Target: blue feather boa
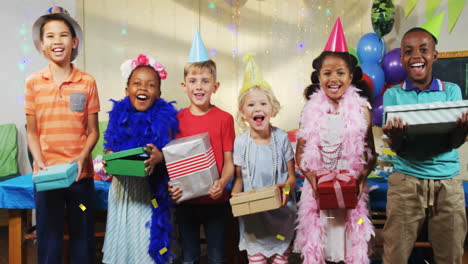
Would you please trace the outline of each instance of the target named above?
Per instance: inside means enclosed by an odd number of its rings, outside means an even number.
[[[132,106],[128,97],[119,101],[111,100],[114,104],[113,108],[109,113],[109,120],[108,127],[104,134],[104,148],[115,152],[145,146],[149,143],[153,143],[160,150],[175,136],[178,130],[178,121],[176,117],[177,111],[172,102],[167,102],[163,99],[159,99],[147,110],[143,112],[139,112]],[[165,165],[166,164],[160,163],[155,166],[153,173],[147,177],[152,194],[152,197],[158,202],[158,208],[152,208],[150,239],[150,243],[148,252],[156,263],[167,263],[172,257],[170,250],[171,233],[172,229],[170,218],[170,199],[167,189],[168,176]],[[166,253],[160,254],[160,250],[164,248],[168,249]]]

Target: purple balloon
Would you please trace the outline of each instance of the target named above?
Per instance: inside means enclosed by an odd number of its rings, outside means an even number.
[[[399,47],[388,52],[383,58],[381,65],[385,75],[385,81],[387,84],[394,85],[402,82],[407,78],[407,74],[400,60],[401,50]]]
[[[372,105],[372,124],[375,126],[382,127],[383,119],[383,114],[384,110],[383,103],[383,96],[384,95],[380,94],[376,96],[375,95]]]

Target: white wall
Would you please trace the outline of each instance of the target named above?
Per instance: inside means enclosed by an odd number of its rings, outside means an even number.
[[[155,57],[167,66],[168,78],[162,85],[163,97],[169,100],[177,100],[179,108],[187,107],[188,101],[180,86],[185,62],[188,55],[194,30],[199,27],[207,49],[218,65],[218,77],[221,84],[220,90],[213,98],[214,103],[234,115],[237,108],[237,95],[242,83],[243,64],[242,57],[248,53],[254,53],[267,81],[271,84],[282,105],[279,115],[273,120],[274,124],[286,130],[296,128],[303,104],[302,93],[304,87],[310,82],[311,62],[321,51],[336,17],[341,16],[349,46],[356,46],[360,37],[366,33],[373,32],[370,19],[371,0],[362,1],[296,0],[237,0],[243,4],[239,9],[228,4],[236,0],[113,0],[19,0],[15,1],[3,1],[0,17],[3,31],[0,53],[4,63],[0,64],[0,80],[4,83],[3,94],[0,98],[0,123],[16,123],[20,130],[21,161],[25,154],[23,97],[25,77],[45,66],[47,62],[35,51],[31,38],[31,27],[36,18],[41,15],[52,5],[62,5],[77,19],[84,29],[84,49],[77,62],[78,67],[92,74],[97,80],[102,108],[99,120],[107,120],[107,113],[110,109],[109,98],[118,99],[123,98],[125,81],[120,77],[119,66],[125,60],[142,52]],[[401,35],[408,29],[425,23],[425,1],[420,1],[408,18],[403,18],[403,10],[407,0],[393,0],[397,8],[394,30],[385,38],[388,50],[398,47]],[[447,31],[447,16],[438,47],[439,51],[468,50],[466,29],[468,25],[468,7],[465,7],[451,35]],[[447,0],[442,0],[438,12],[447,10]],[[25,61],[24,70],[20,64]],[[22,172],[28,170],[22,166]],[[212,9],[209,4],[216,4]],[[121,33],[126,28],[126,34]]]

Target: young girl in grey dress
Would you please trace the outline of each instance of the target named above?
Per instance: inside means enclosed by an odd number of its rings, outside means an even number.
[[[245,128],[247,122],[248,126],[246,131],[235,139],[234,148],[234,163],[236,167],[236,176],[232,192],[233,197],[238,193],[273,185],[283,188],[283,202],[282,207],[278,209],[245,216],[239,218],[240,235],[239,250],[247,250],[249,262],[258,264],[267,263],[267,259],[272,259],[272,263],[288,263],[289,247],[293,238],[296,207],[293,192],[296,181],[294,171],[294,153],[286,133],[270,124],[270,119],[276,115],[280,106],[270,87],[263,79],[252,57],[248,55],[246,72],[244,78],[244,84],[239,96],[239,109],[238,120],[241,127]]]

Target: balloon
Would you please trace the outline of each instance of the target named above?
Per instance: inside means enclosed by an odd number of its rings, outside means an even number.
[[[361,80],[365,82],[366,82],[366,83],[369,87],[371,95],[372,93],[373,95],[374,86],[371,78],[365,73],[363,73],[362,76]]]
[[[407,74],[400,60],[401,49],[399,47],[388,52],[384,57],[382,61],[382,65],[381,65],[385,75],[385,81],[387,84],[394,85],[402,82],[407,78]]]
[[[392,29],[394,23],[394,19],[395,9],[393,4],[391,0],[374,0],[372,5],[371,14],[371,20],[374,31],[381,37],[389,33]]]
[[[372,63],[379,64],[381,61],[386,51],[385,43],[377,34],[373,33],[367,33],[359,40],[357,48],[357,52],[359,60],[361,63]]]
[[[358,61],[357,66],[361,65],[360,64],[359,59],[357,53],[355,49],[349,46],[348,45],[348,50],[349,54],[353,55]]]
[[[383,104],[383,95],[381,94],[374,98],[374,100],[372,104],[372,124],[375,126],[381,127],[382,126],[384,109]]]
[[[373,91],[373,97],[375,97],[380,94],[381,91],[384,85],[385,76],[383,71],[381,67],[377,64],[367,63],[362,63],[361,66],[363,72],[369,76],[372,80],[374,88]]]

